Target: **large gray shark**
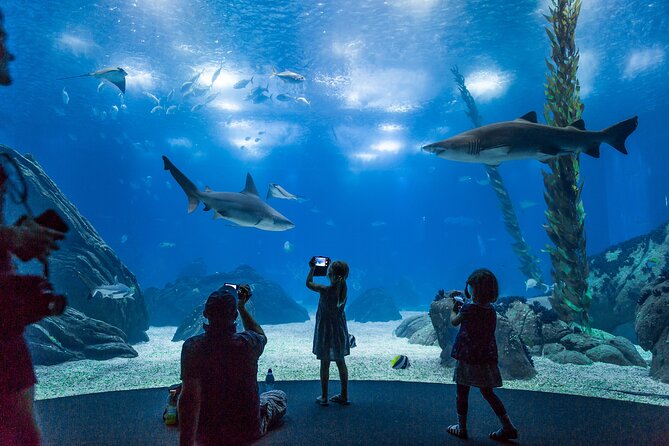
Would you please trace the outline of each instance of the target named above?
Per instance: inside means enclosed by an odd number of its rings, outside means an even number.
[[[107,68],[96,71],[90,73],[62,78],[58,80],[70,79],[74,78],[91,76],[96,78],[105,80],[113,84],[124,94],[126,85],[125,78],[127,76],[127,72],[121,67],[117,67],[115,68]]]
[[[616,124],[601,131],[587,131],[583,120],[577,120],[569,126],[562,128],[538,124],[536,113],[533,111],[513,121],[500,122],[476,128],[459,134],[445,140],[424,146],[422,150],[433,153],[442,158],[456,161],[497,165],[504,161],[522,159],[536,159],[544,163],[556,156],[577,154],[581,152],[599,159],[601,143],[607,143],[623,154],[628,154],[624,144],[628,136],[637,128],[638,120],[636,116]]]
[[[284,216],[261,200],[258,193],[251,175],[247,173],[245,188],[240,193],[228,192],[217,192],[206,187],[204,191],[199,191],[195,185],[178,169],[172,163],[167,157],[163,155],[164,169],[169,171],[187,195],[189,203],[188,212],[192,213],[201,201],[205,204],[204,211],[213,209],[215,218],[224,218],[240,226],[251,227],[268,231],[283,231],[292,229],[295,225]]]

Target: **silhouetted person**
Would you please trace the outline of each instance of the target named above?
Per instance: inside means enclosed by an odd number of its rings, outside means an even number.
[[[451,434],[461,438],[467,438],[467,419],[469,390],[471,386],[478,387],[482,394],[502,423],[502,428],[489,434],[490,438],[497,440],[514,439],[518,437],[518,432],[510,420],[503,404],[492,388],[502,386],[502,380],[498,365],[498,358],[495,334],[497,315],[491,304],[498,299],[498,282],[493,273],[486,269],[477,269],[467,279],[465,290],[466,298],[472,297],[473,302],[462,305],[455,299],[450,319],[454,326],[460,325],[460,329],[455,339],[451,354],[457,361],[453,378],[457,386],[456,404],[457,408],[458,424],[449,426],[447,430]]]
[[[56,241],[64,239],[64,234],[39,224],[31,218],[24,219],[20,224],[5,226],[3,212],[5,188],[8,178],[0,163],[0,304],[3,308],[0,312],[0,446],[32,446],[40,444],[40,435],[33,413],[34,386],[36,379],[27,345],[23,336],[24,327],[28,323],[35,322],[42,318],[33,314],[31,303],[39,304],[52,287],[46,279],[40,276],[16,276],[12,260],[12,254],[24,262],[33,259],[45,262],[51,251],[57,249]],[[3,16],[0,10],[0,85],[9,85],[11,81],[7,64],[14,59],[5,46],[5,32],[3,26]]]
[[[180,428],[180,445],[237,445],[249,443],[259,438],[276,425],[286,412],[288,400],[284,391],[273,390],[259,395],[257,379],[258,361],[267,342],[264,332],[244,306],[251,295],[249,285],[241,285],[238,293],[233,287],[225,286],[211,294],[207,300],[203,314],[210,322],[204,325],[205,333],[188,339],[183,344],[181,358],[181,374],[183,385],[178,404],[178,413]],[[237,333],[235,323],[238,313],[242,320],[245,331]]]
[[[313,346],[312,351],[321,362],[320,367],[320,377],[322,393],[316,400],[320,405],[328,405],[328,387],[330,362],[335,361],[338,368],[341,385],[341,393],[331,397],[330,401],[345,405],[349,405],[348,392],[348,372],[344,357],[350,353],[349,335],[344,310],[347,298],[347,286],[346,282],[349,272],[349,266],[344,261],[335,261],[329,267],[327,276],[330,280],[329,286],[314,283],[313,278],[315,266],[315,257],[309,263],[310,271],[306,280],[306,286],[310,289],[319,293],[320,297],[316,315]]]

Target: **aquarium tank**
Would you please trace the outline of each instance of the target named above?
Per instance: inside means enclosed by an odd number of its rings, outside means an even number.
[[[348,263],[346,315],[352,346],[347,360],[351,380],[389,380],[452,383],[454,361],[450,353],[456,330],[447,318],[471,271],[486,267],[499,281],[497,340],[505,387],[669,404],[669,317],[660,310],[669,304],[669,153],[666,148],[669,110],[667,3],[613,0],[454,1],[438,0],[289,1],[150,0],[30,2],[11,0],[2,2],[7,49],[16,56],[8,67],[13,83],[0,89],[0,150],[9,181],[4,202],[4,224],[54,208],[70,229],[49,260],[48,279],[69,304],[64,313],[25,327],[37,377],[36,399],[109,391],[170,386],[178,382],[182,341],[202,331],[202,307],[210,293],[227,283],[251,285],[250,309],[267,334],[268,344],[260,360],[259,381],[271,367],[276,381],[318,380],[319,362],[311,352],[319,296],[305,286],[311,258],[319,255]],[[20,273],[43,273],[39,262],[15,262]]]

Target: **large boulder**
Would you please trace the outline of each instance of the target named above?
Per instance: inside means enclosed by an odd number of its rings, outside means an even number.
[[[520,301],[514,301],[509,307],[505,314],[515,330],[520,336],[524,343],[530,347],[543,344],[542,325],[539,315],[528,305]]]
[[[428,345],[438,345],[438,341],[436,332],[430,318],[429,314],[425,313],[409,317],[403,320],[401,324],[394,330],[394,333],[397,337],[408,338],[410,344]]]
[[[182,277],[162,289],[150,288],[146,290],[147,304],[150,312],[152,325],[181,325],[191,318],[194,311],[199,305],[203,304],[211,293],[227,283],[239,284],[246,283],[252,285],[253,293],[249,308],[253,308],[254,316],[260,324],[276,324],[309,321],[308,311],[287,295],[281,286],[274,282],[266,279],[251,267],[243,264],[231,272],[194,277]]]
[[[354,320],[357,322],[384,322],[396,320],[401,320],[401,316],[394,302],[393,296],[384,288],[380,287],[366,290],[366,291],[346,307],[346,315],[348,320]]]
[[[49,259],[50,280],[54,286],[55,292],[66,295],[69,306],[92,318],[106,322],[122,330],[127,336],[129,343],[149,340],[145,332],[148,328],[148,314],[140,288],[136,278],[102,239],[90,223],[65,196],[37,162],[29,155],[24,156],[5,146],[0,145],[0,152],[7,154],[16,161],[26,181],[28,192],[28,203],[35,215],[51,208],[57,211],[70,228],[64,241],[59,243],[60,249],[52,254]],[[131,292],[126,296],[103,297],[99,294],[91,298],[92,291],[98,286],[112,285],[116,282],[125,285]],[[24,208],[7,200],[6,221],[13,222],[26,212]],[[35,273],[33,265],[25,265],[22,271]]]
[[[594,362],[584,354],[576,351],[568,350],[564,350],[548,355],[547,357],[554,362],[561,364],[591,365]]]
[[[498,351],[498,363],[503,379],[528,379],[534,377],[536,373],[527,347],[506,317],[497,314],[497,324],[495,334]],[[449,298],[443,298],[432,302],[429,314],[437,335],[438,342],[442,350],[440,357],[442,365],[453,366],[456,362],[450,355],[455,337],[459,328],[453,327],[450,321],[450,315],[452,311],[453,300]],[[449,291],[446,296],[453,294]]]
[[[652,352],[650,375],[663,382],[669,383],[669,273],[665,273],[643,290],[641,304],[636,314],[635,329],[641,347]]]
[[[116,357],[132,358],[138,356],[137,352],[127,343],[127,336],[118,328],[99,320],[90,318],[69,306],[62,315],[55,317],[49,317],[27,327],[25,333],[29,348],[35,365],[51,365],[73,360],[87,359],[104,360]]]
[[[589,258],[590,274],[588,280],[592,294],[592,300],[589,312],[594,327],[611,332],[620,326],[635,320],[635,310],[641,294],[641,290],[656,279],[665,271],[669,269],[669,222],[663,224],[648,234],[636,237],[611,247],[599,254]]]

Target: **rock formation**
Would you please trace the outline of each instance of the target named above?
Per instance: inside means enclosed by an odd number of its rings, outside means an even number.
[[[104,322],[90,318],[69,306],[63,314],[57,317],[49,317],[27,327],[25,333],[26,338],[29,344],[32,357],[35,365],[51,365],[73,360],[87,359],[104,360],[116,357],[132,358],[138,356],[137,352],[128,344],[126,334],[121,330]]]
[[[394,334],[396,337],[408,338],[410,344],[429,345],[427,346],[438,345],[437,335],[431,320],[429,314],[425,313],[409,317],[403,320],[401,324],[395,329]]]
[[[635,330],[641,347],[652,352],[652,358],[650,372],[651,376],[665,383],[669,383],[669,273],[665,273],[656,280],[643,289],[639,308],[636,315]]]
[[[106,322],[123,331],[130,343],[147,340],[148,316],[141,291],[135,277],[102,239],[87,219],[81,215],[73,203],[69,201],[34,159],[29,155],[24,156],[5,146],[0,146],[0,152],[6,153],[16,161],[27,183],[29,205],[35,215],[49,208],[55,209],[68,225],[70,229],[64,241],[60,243],[60,250],[54,252],[49,259],[50,280],[54,286],[55,291],[66,296],[69,306],[92,318]],[[115,279],[132,290],[132,295],[124,298],[98,297],[89,299],[92,289],[97,286],[114,284]],[[9,224],[27,211],[20,205],[16,205],[8,200],[5,218]]]
[[[352,302],[348,303],[346,307],[346,314],[347,320],[354,320],[357,322],[383,322],[395,320],[401,320],[401,316],[394,302],[393,298],[386,289],[380,287],[366,290],[365,292]]]
[[[250,266],[240,266],[230,273],[221,273],[200,277],[181,277],[174,282],[166,285],[164,289],[149,288],[145,292],[151,318],[151,325],[183,325],[189,317],[192,323],[194,309],[203,304],[211,293],[226,283],[242,284],[247,283],[251,285],[253,290],[253,295],[248,307],[253,310],[254,316],[260,324],[276,324],[309,321],[307,310],[298,304],[286,294],[280,285],[264,278]]]
[[[642,290],[646,285],[659,277],[663,271],[669,270],[669,221],[648,234],[636,237],[609,248],[604,252],[589,258],[589,265],[590,271],[589,282],[592,293],[592,302],[590,308],[590,315],[594,327],[610,332],[614,331],[618,327],[635,320],[635,310]]]

